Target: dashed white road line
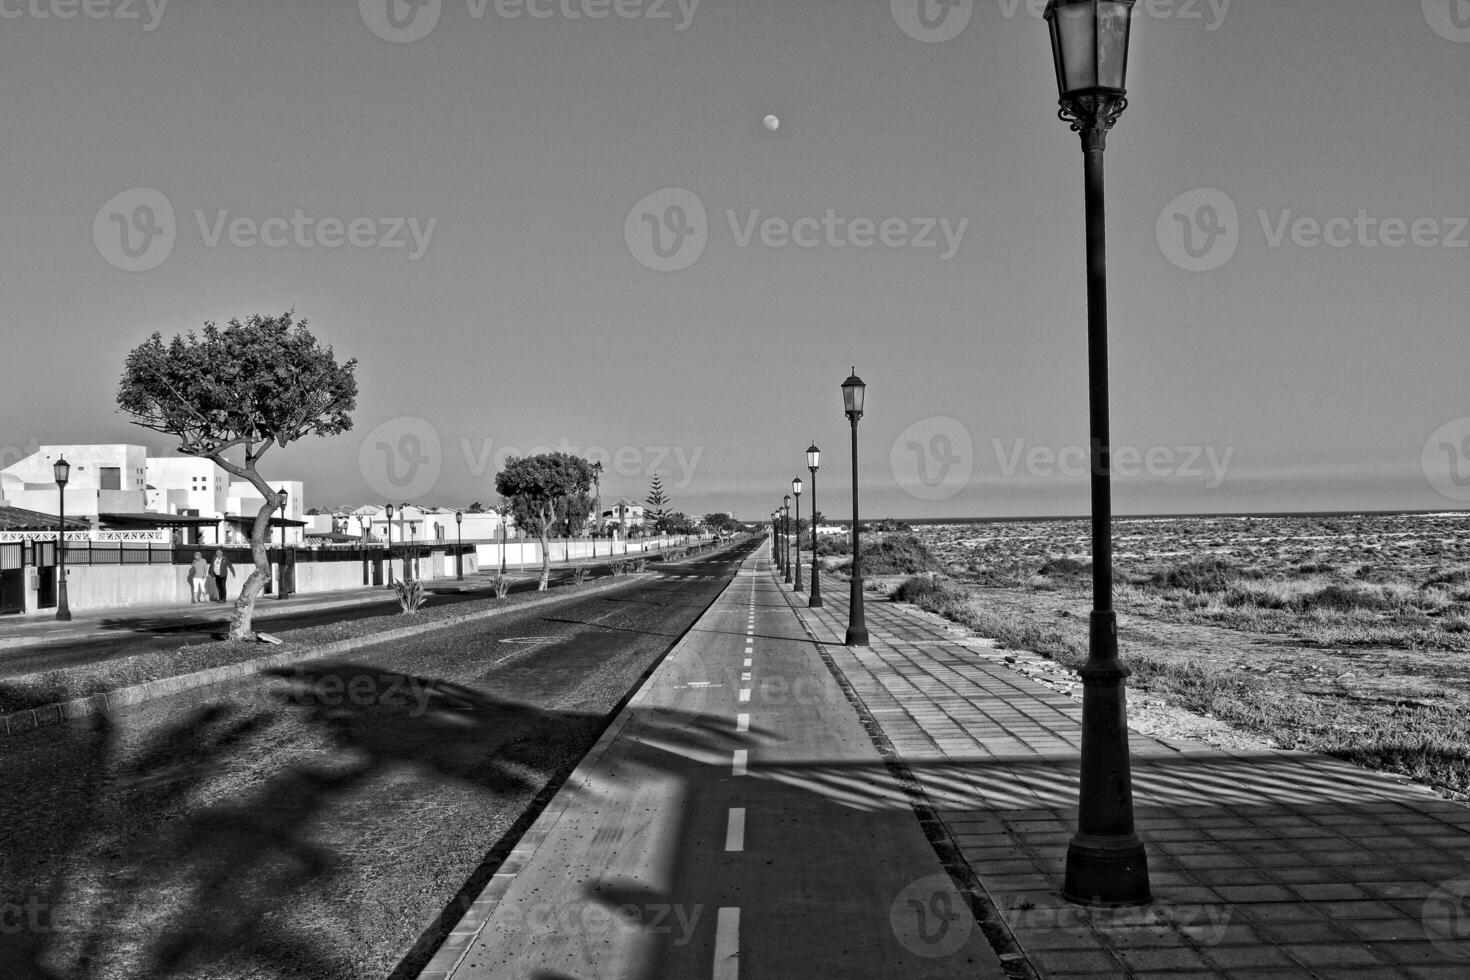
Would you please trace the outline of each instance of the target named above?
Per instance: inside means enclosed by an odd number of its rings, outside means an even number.
[[[739,980],[739,927],[740,911],[738,907],[719,908],[717,914],[717,925],[713,969],[713,980]]]
[[[749,688],[744,688],[739,691],[738,700],[741,702],[749,702],[751,692]]]
[[[743,776],[747,774],[748,760],[748,750],[742,749],[738,749],[733,751],[732,766],[732,776]]]
[[[750,717],[749,713],[739,713],[737,716],[736,733],[749,731]]]
[[[746,808],[730,808],[727,829],[727,834],[725,848],[727,852],[739,852],[744,850]]]

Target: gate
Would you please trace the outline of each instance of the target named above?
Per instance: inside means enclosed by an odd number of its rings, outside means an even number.
[[[55,542],[47,541],[32,541],[34,567],[38,578],[38,591],[37,604],[38,608],[57,608],[57,548]]]
[[[0,543],[0,614],[16,614],[25,612],[25,576],[23,558],[23,543]]]
[[[372,569],[372,577],[371,584],[374,586],[384,586],[384,561],[381,552],[371,559]]]

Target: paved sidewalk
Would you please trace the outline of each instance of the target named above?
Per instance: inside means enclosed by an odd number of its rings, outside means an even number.
[[[806,594],[783,591],[916,778],[1039,977],[1279,977],[1470,978],[1470,810],[1409,782],[1320,756],[1290,751],[1226,752],[1201,744],[1131,735],[1136,822],[1147,849],[1155,902],[1147,908],[1091,911],[1060,899],[1066,847],[1075,829],[1081,704],[976,653],[977,642],[952,625],[917,608],[870,597],[865,605],[870,649],[846,648],[847,582],[824,577],[824,609],[808,609]]]

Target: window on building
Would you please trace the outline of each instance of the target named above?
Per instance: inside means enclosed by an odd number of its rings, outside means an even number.
[[[100,467],[100,489],[105,490],[121,490],[121,467]]]

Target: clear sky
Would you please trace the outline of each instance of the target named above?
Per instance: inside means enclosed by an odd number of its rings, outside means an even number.
[[[819,503],[834,518],[848,515],[850,454],[838,387],[853,365],[870,386],[859,452],[865,516],[975,516],[1085,513],[1086,374],[1081,152],[1057,114],[1055,82],[1040,2],[927,3],[928,27],[908,0],[366,0],[156,0],[0,1],[0,67],[5,83],[3,455],[7,464],[35,443],[165,442],[116,413],[114,394],[125,353],[156,329],[168,336],[215,320],[294,308],[342,357],[358,357],[361,392],[353,433],[267,456],[268,479],[304,479],[312,507],[404,498],[431,505],[490,501],[497,453],[550,447],[606,456],[603,497],[643,497],[656,467],[677,509],[761,517],[779,503],[813,439],[824,449]],[[1124,453],[1114,495],[1119,513],[1463,507],[1470,498],[1470,195],[1467,191],[1470,4],[1459,0],[1139,1],[1125,113],[1107,149],[1113,436]]]

